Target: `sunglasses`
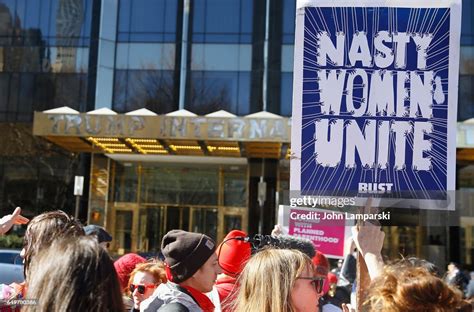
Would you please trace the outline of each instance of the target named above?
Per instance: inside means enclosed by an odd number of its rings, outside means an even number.
[[[324,278],[318,277],[299,277],[296,279],[300,279],[311,280],[311,283],[315,289],[317,293],[321,293],[323,289],[324,282]]]
[[[130,284],[130,292],[133,293],[136,288],[139,294],[144,294],[147,288],[154,288],[157,286],[153,284],[143,285],[138,285]]]

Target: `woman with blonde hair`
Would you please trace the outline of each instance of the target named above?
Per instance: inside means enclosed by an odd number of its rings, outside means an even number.
[[[321,295],[324,279],[316,276],[312,262],[308,256],[297,250],[281,249],[274,249],[270,248],[261,251],[254,255],[247,263],[240,277],[239,281],[240,287],[235,301],[233,304],[234,311],[239,312],[315,312],[318,310],[318,301]]]
[[[150,262],[137,264],[135,268],[132,272],[128,284],[128,291],[131,296],[133,300],[133,308],[130,310],[134,312],[140,310],[140,305],[142,301],[150,297],[153,293],[156,288],[161,284],[167,282],[166,272],[164,264],[160,261],[155,262]]]

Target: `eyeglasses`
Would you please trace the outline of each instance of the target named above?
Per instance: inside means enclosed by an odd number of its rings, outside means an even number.
[[[130,284],[130,292],[133,293],[136,288],[140,294],[144,294],[147,288],[154,288],[157,286],[153,284],[143,285],[138,285]]]
[[[299,277],[296,279],[300,279],[311,280],[311,283],[315,289],[317,293],[321,293],[323,289],[324,282],[324,278],[318,277]]]

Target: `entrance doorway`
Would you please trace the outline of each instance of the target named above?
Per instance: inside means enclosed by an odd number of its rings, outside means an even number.
[[[114,242],[112,246],[112,251],[121,254],[129,252],[145,252],[156,253],[160,250],[161,241],[164,235],[169,231],[173,229],[180,229],[188,231],[203,233],[220,242],[228,232],[234,229],[247,229],[247,217],[245,208],[210,207],[196,206],[158,205],[144,205],[139,208],[136,204],[128,203],[116,203],[113,208],[114,214],[111,224],[115,228],[111,230],[114,235]]]
[[[203,233],[220,242],[230,230],[237,229],[248,231],[247,208],[248,166],[242,166],[175,164],[156,164],[124,163],[114,162],[111,168],[112,189],[107,229],[114,233],[114,240],[111,251],[119,254],[129,252],[146,252],[155,253],[159,251],[162,238],[167,232],[173,229],[180,229],[188,231]]]

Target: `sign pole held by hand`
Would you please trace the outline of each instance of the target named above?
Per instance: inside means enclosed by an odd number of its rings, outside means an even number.
[[[83,191],[84,177],[82,176],[75,176],[74,193],[75,197],[76,195],[75,214],[75,219],[78,219],[79,216],[80,200],[81,195],[82,197]]]
[[[359,249],[357,253],[356,280],[356,295],[357,311],[361,311],[362,305],[366,297],[368,288],[371,282],[370,276],[368,270],[365,260],[360,250]],[[369,212],[372,203],[372,199],[373,198],[369,197],[365,206],[361,208],[360,213],[364,214]],[[360,230],[360,227],[364,226],[364,221],[359,219],[356,225],[358,230]]]

